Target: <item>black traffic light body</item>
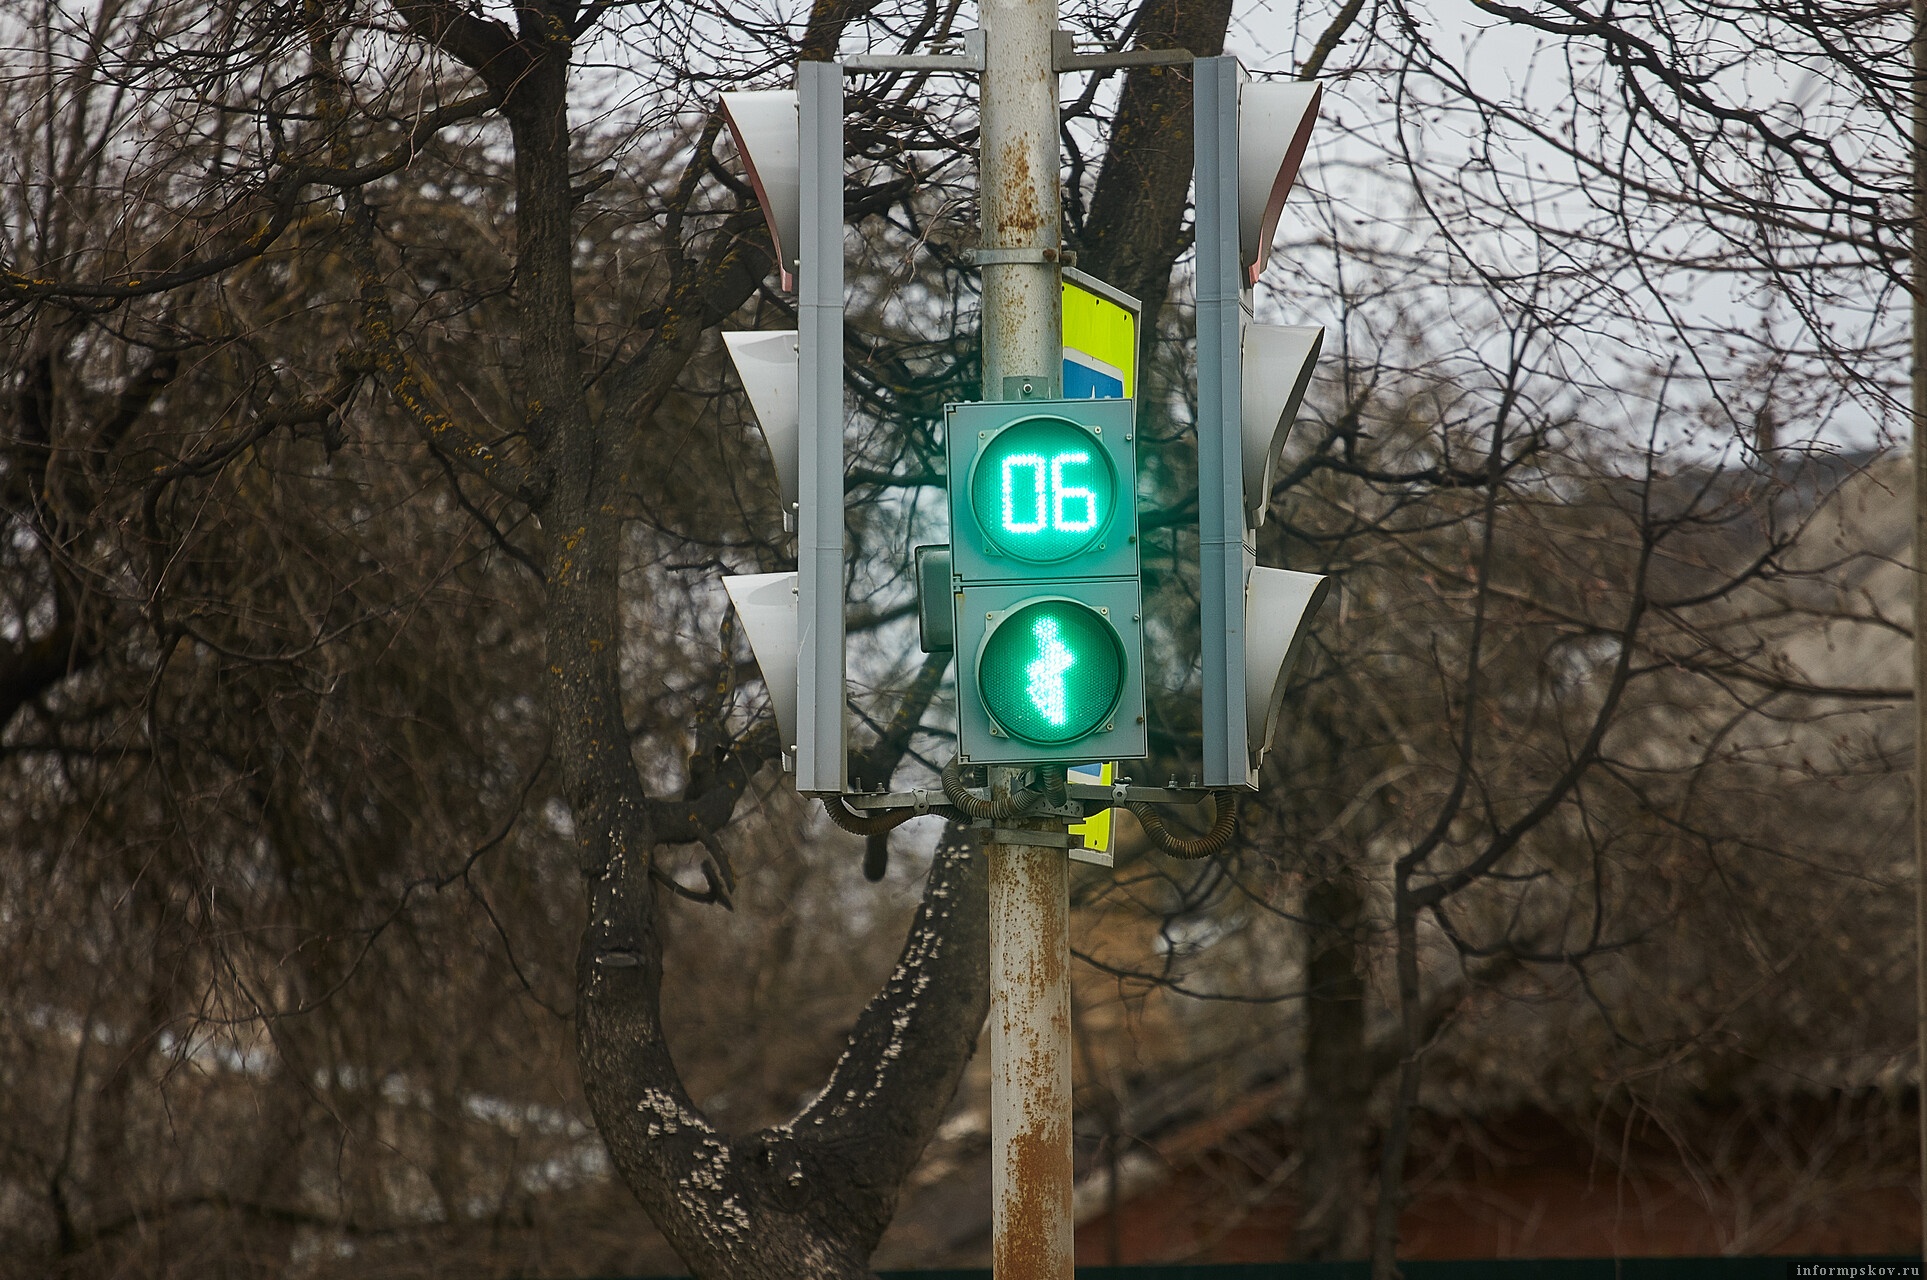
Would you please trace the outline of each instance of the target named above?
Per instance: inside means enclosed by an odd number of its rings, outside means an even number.
[[[1136,506],[1136,468],[1132,402],[1123,400],[1061,400],[954,404],[946,410],[946,436],[950,521],[950,581],[959,706],[959,759],[970,764],[1043,764],[1143,758],[1145,751],[1142,600]]]

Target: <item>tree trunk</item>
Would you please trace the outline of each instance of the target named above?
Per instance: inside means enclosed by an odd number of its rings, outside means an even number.
[[[1309,954],[1303,1099],[1300,1114],[1302,1198],[1291,1246],[1292,1257],[1307,1260],[1355,1259],[1365,1255],[1370,1237],[1365,1197],[1368,1108],[1380,1072],[1366,1037],[1365,990],[1361,950],[1364,904],[1361,887],[1350,869],[1341,867],[1309,888],[1304,907]]]
[[[1144,303],[1141,361],[1151,348],[1175,263],[1187,245],[1181,233],[1194,157],[1190,68],[1153,67],[1134,70],[1126,77],[1105,162],[1095,183],[1078,250],[1083,267]],[[1148,0],[1137,23],[1136,45],[1141,48],[1185,48],[1198,57],[1221,54],[1231,11],[1230,0]]]
[[[894,1212],[899,1188],[947,1108],[988,1010],[986,860],[966,828],[952,826],[940,845],[904,950],[887,984],[863,1012],[823,1092],[792,1121],[742,1137],[721,1133],[689,1102],[663,1053],[658,1011],[660,947],[647,921],[654,905],[646,868],[624,861],[599,881],[578,961],[578,1044],[582,1075],[595,1118],[620,1174],[698,1278],[866,1277],[867,1260]]]

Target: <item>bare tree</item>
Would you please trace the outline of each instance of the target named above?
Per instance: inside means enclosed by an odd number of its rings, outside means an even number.
[[[942,845],[896,969],[861,1016],[819,1096],[785,1122],[731,1138],[701,1113],[671,1057],[663,1014],[664,898],[730,904],[736,876],[723,836],[776,752],[738,680],[736,647],[672,642],[678,629],[717,626],[716,604],[675,571],[781,559],[764,482],[740,483],[750,432],[718,414],[711,332],[727,317],[785,306],[766,286],[759,214],[716,155],[718,120],[678,118],[677,85],[655,86],[606,129],[578,123],[599,101],[577,64],[673,51],[698,63],[714,47],[623,5],[528,7],[500,14],[438,4],[209,12],[162,4],[13,13],[7,90],[30,125],[7,221],[5,304],[11,344],[7,552],[21,567],[9,614],[7,761],[51,819],[20,849],[22,886],[67,843],[128,842],[118,878],[90,860],[67,900],[121,903],[87,935],[101,957],[149,947],[148,992],[129,1006],[81,1003],[54,981],[15,992],[76,1087],[105,1080],[99,1106],[58,1108],[66,1129],[23,1144],[18,1185],[37,1188],[62,1253],[79,1254],[156,1216],[208,1208],[278,1223],[284,1255],[305,1228],[356,1229],[313,1206],[292,1162],[256,1178],[165,1168],[112,1204],[105,1191],[152,1109],[131,1101],[161,1073],[239,1067],[285,1112],[263,1129],[262,1166],[321,1110],[341,1132],[372,1138],[426,1091],[426,1188],[384,1187],[376,1164],[349,1198],[458,1221],[474,1199],[471,1112],[501,1049],[464,1049],[460,1022],[413,1018],[414,1056],[395,1057],[394,1021],[432,996],[375,1001],[361,1042],[351,1013],[408,947],[479,921],[496,937],[483,972],[573,1020],[582,1085],[617,1170],[688,1265],[703,1274],[862,1274],[904,1177],[945,1108],[984,1015],[982,866],[963,839]],[[886,82],[858,103],[856,216],[927,235],[927,166],[914,79]],[[967,338],[956,335],[863,363],[858,395],[877,406],[936,405],[968,374]],[[878,434],[855,518],[931,481],[927,459]],[[573,981],[557,985],[553,875],[566,847],[589,908]],[[768,32],[772,66],[833,51],[862,9],[819,6],[797,45]],[[690,486],[690,448],[715,451],[720,484]],[[885,732],[865,762],[885,774],[911,739]],[[521,885],[507,923],[489,882]],[[112,1064],[89,1064],[89,1044],[118,1045]],[[966,152],[941,134],[934,164]],[[74,1148],[84,1110],[95,1155]],[[681,869],[668,849],[705,850]]]
[[[960,1076],[984,1014],[980,865],[959,832],[942,842],[920,900],[885,914],[905,941],[875,998],[801,1002],[793,968],[831,953],[772,908],[767,938],[721,945],[702,908],[752,902],[746,867],[806,883],[810,840],[772,773],[776,744],[712,579],[786,560],[761,449],[717,370],[715,328],[783,321],[757,209],[725,153],[712,96],[863,39],[902,48],[955,32],[956,8],[817,3],[798,32],[734,11],[563,4],[200,9],[157,2],[6,9],[5,106],[21,124],[0,227],[0,319],[8,333],[0,490],[0,759],[11,826],[5,939],[20,1129],[6,1141],[6,1191],[70,1259],[139,1239],[148,1223],[213,1211],[255,1222],[267,1268],[313,1239],[426,1239],[421,1223],[506,1222],[548,1170],[576,1160],[573,1069],[621,1180],[697,1275],[860,1274]],[[1738,1016],[1746,986],[1638,1035],[1623,1020],[1657,930],[1694,915],[1649,885],[1700,886],[1738,850],[1793,860],[1756,799],[1877,787],[1889,747],[1878,735],[1813,765],[1761,726],[1821,723],[1895,691],[1806,671],[1757,626],[1755,599],[1811,624],[1905,630],[1863,602],[1815,592],[1839,567],[1805,538],[1826,468],[1801,469],[1800,411],[1883,404],[1884,293],[1898,279],[1895,34],[1880,11],[1664,15],[1482,7],[1572,53],[1572,90],[1546,98],[1489,91],[1413,11],[1348,4],[1306,13],[1293,70],[1387,93],[1391,113],[1343,106],[1319,238],[1294,254],[1298,296],[1328,300],[1335,355],[1273,508],[1283,560],[1345,579],[1241,862],[1147,871],[1106,890],[1161,921],[1223,910],[1306,928],[1313,954],[1301,989],[1235,992],[1306,1009],[1302,1252],[1355,1254],[1372,1130],[1384,1119],[1376,1253],[1388,1268],[1420,1068],[1464,995],[1519,974],[1567,976],[1611,1040],[1660,1058]],[[973,123],[963,97],[904,74],[853,91],[848,211],[866,254],[853,301],[852,629],[865,649],[858,777],[942,763],[941,670],[893,651],[908,605],[901,553],[929,527],[938,410],[974,378],[965,268]],[[1155,711],[1160,766],[1186,754],[1189,418],[1183,356],[1189,84],[1179,69],[1094,78],[1066,108],[1068,238],[1087,267],[1147,300],[1146,475],[1170,501],[1151,534],[1173,638]],[[1212,55],[1225,46],[1230,6],[1151,0],[1133,13],[1069,12],[1086,35]],[[1798,109],[1718,96],[1710,31],[1754,34],[1758,60],[1802,58],[1824,89]],[[856,1023],[841,1058],[778,1072],[746,1064],[741,1030],[799,1003]],[[258,1098],[244,1154],[143,1170],[137,1155],[173,1114],[222,1123]],[[1829,860],[1773,944],[1704,958],[1723,978],[1784,962],[1854,868]],[[1760,332],[1724,330],[1675,295],[1705,278],[1747,279],[1764,299]],[[1403,180],[1346,185],[1350,147]],[[320,1205],[289,1148],[339,1173]],[[1571,166],[1563,184],[1526,185],[1542,153]],[[1704,751],[1652,753],[1648,740],[1699,733]],[[682,1039],[675,1019],[741,1023]],[[1422,130],[1469,121],[1452,147]]]

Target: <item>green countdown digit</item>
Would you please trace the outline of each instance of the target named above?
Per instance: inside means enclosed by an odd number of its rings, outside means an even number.
[[[1064,419],[1042,417],[1018,422],[997,434],[977,456],[970,485],[970,502],[978,524],[998,554],[1036,563],[1057,561],[1081,553],[1099,542],[1112,518],[1117,500],[1117,480],[1108,457],[1085,430]]]

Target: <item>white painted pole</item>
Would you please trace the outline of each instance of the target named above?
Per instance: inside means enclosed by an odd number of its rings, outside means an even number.
[[[1062,849],[992,842],[989,847],[993,1188],[993,1264],[995,1280],[1073,1280],[1072,1128],[1067,852]],[[981,0],[986,59],[981,84],[981,191],[984,299],[983,392],[986,401],[1053,396],[1061,376],[1060,210],[1057,77],[1053,67],[1054,0]],[[1008,796],[1016,771],[992,770],[992,797]]]

